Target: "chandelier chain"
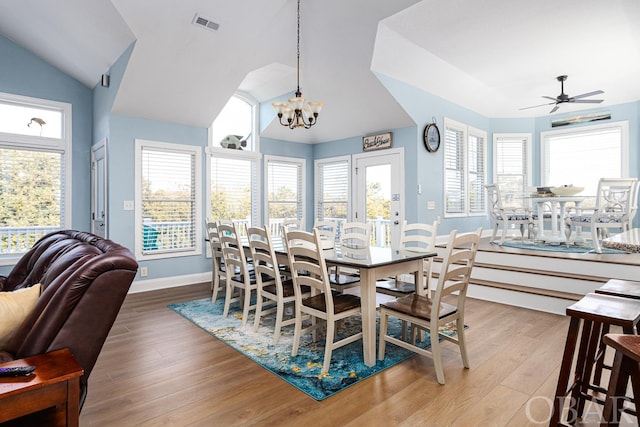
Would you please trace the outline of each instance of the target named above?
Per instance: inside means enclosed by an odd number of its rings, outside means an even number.
[[[300,90],[300,83],[299,85],[300,79],[300,0],[298,0],[297,5],[297,91],[299,94]],[[301,95],[296,95],[299,96]]]
[[[281,125],[289,127],[290,129],[303,128],[308,129],[317,123],[318,115],[324,104],[317,101],[308,101],[303,98],[300,88],[300,32],[301,28],[300,15],[300,7],[301,0],[297,0],[297,43],[296,47],[297,61],[297,89],[294,98],[290,98],[287,102],[275,102],[271,104],[275,110]]]

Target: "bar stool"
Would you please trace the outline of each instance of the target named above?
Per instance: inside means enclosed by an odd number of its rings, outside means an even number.
[[[594,388],[590,382],[596,360],[596,352],[600,346],[602,326],[609,326],[613,325],[622,327],[624,334],[633,334],[640,319],[640,300],[607,295],[603,294],[588,293],[581,300],[566,308],[566,314],[571,318],[557,385],[554,402],[554,407],[549,426],[568,425],[561,422],[562,411],[565,398],[571,393],[569,412],[570,416],[581,417],[587,399],[599,401],[586,392]],[[576,351],[579,334],[580,342],[573,376],[570,372]]]
[[[634,299],[640,299],[640,282],[634,281],[615,279],[610,279],[609,281],[599,288],[595,290],[595,293],[603,294]],[[599,385],[601,381],[602,369],[611,369],[611,366],[604,364],[606,348],[605,344],[601,342],[596,363],[596,366],[594,374],[593,383]],[[609,325],[603,325],[601,335],[603,338],[605,334],[609,333]],[[636,334],[640,335],[640,323],[636,329]],[[604,393],[607,391],[601,388],[597,390]]]
[[[635,299],[640,299],[640,282],[636,281],[623,280],[617,279],[610,279],[606,284],[595,290],[595,293],[617,296]]]
[[[637,399],[640,395],[640,336],[634,335],[612,334],[608,334],[603,337],[603,342],[607,345],[613,348],[616,352],[602,416],[602,426],[618,425],[620,421],[621,411],[623,407],[624,400],[632,400],[635,406],[635,414],[639,426],[640,424],[640,418],[638,415]],[[632,399],[626,397],[626,390],[630,377],[634,398]]]

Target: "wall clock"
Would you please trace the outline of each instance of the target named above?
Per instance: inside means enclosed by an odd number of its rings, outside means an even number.
[[[435,152],[439,149],[440,145],[440,134],[439,130],[437,126],[434,121],[434,123],[430,123],[425,126],[423,136],[423,140],[425,148],[430,152]]]

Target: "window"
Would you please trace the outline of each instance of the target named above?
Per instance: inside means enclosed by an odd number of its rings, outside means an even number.
[[[71,226],[71,175],[71,104],[0,93],[0,256],[12,258],[29,250],[38,239],[49,232]]]
[[[210,161],[210,210],[209,217],[214,220],[229,220],[238,225],[255,225],[259,222],[257,212],[258,203],[257,198],[257,175],[257,162],[251,159],[227,157],[221,157],[211,156]],[[244,228],[240,227],[242,232]]]
[[[347,156],[320,160],[316,160],[315,185],[316,199],[315,219],[321,221],[345,221],[350,217],[349,208],[349,197],[351,193],[350,176],[350,158]]]
[[[494,134],[493,140],[494,166],[494,181],[499,187],[504,198],[503,202],[509,207],[518,207],[522,206],[522,197],[517,197],[525,194],[532,181],[531,174],[531,134]],[[509,205],[513,202],[514,206]]]
[[[445,216],[462,216],[483,215],[485,211],[485,194],[484,187],[486,180],[486,136],[485,132],[445,118],[444,147],[445,177],[444,181],[445,207]]]
[[[207,165],[208,209],[207,216],[213,220],[230,220],[239,226],[239,232],[244,233],[244,225],[260,225],[259,178],[259,165],[260,155],[258,151],[258,102],[246,94],[236,93],[228,102],[210,127]],[[240,144],[237,144],[234,138],[239,138]]]
[[[552,131],[541,133],[542,148],[542,184],[546,186],[574,185],[586,187],[583,194],[589,196],[596,196],[598,180],[602,177],[618,178],[628,176],[628,141],[628,122],[609,123],[604,125],[586,126],[570,130]]]
[[[232,96],[216,118],[210,129],[210,147],[234,150],[251,151],[258,152],[258,141],[256,129],[258,117],[257,112],[258,102],[246,94],[238,92]]]
[[[139,258],[154,258],[193,255],[201,252],[201,239],[197,238],[200,234],[201,215],[200,188],[200,151],[197,147],[140,140],[136,140],[136,251]]]
[[[290,158],[269,156],[265,156],[266,174],[266,216],[272,232],[276,232],[284,219],[291,218],[303,221],[304,203],[305,202],[304,191],[305,182],[304,178],[305,170],[305,160]]]

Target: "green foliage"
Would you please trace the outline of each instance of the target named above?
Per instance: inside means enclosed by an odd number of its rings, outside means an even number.
[[[386,218],[391,218],[390,200],[386,199],[382,193],[382,189],[380,183],[372,182],[367,185],[367,198],[366,207],[367,217],[370,219],[374,219],[379,217]]]
[[[0,226],[7,227],[60,226],[61,222],[61,184],[60,180],[61,158],[60,154],[40,152],[26,152],[18,150],[0,149]]]

